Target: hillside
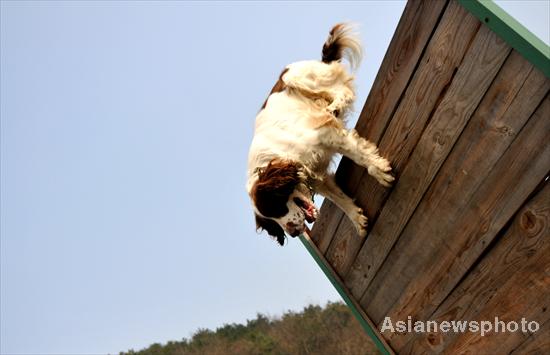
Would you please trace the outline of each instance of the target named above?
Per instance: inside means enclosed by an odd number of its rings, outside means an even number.
[[[139,351],[130,350],[120,355],[217,355],[236,354],[243,355],[252,354],[256,355],[263,354],[300,354],[339,355],[378,354],[378,351],[344,304],[330,302],[324,307],[313,305],[306,306],[301,312],[286,312],[280,317],[270,318],[259,313],[254,320],[248,320],[246,325],[240,324],[227,324],[215,330],[200,329],[189,339],[184,338],[180,341],[171,341],[164,345],[154,344],[147,348]]]

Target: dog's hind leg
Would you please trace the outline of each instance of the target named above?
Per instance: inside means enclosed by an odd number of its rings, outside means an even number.
[[[394,177],[390,174],[391,168],[389,161],[379,155],[377,146],[360,136],[355,130],[338,129],[331,127],[323,127],[320,132],[321,136],[320,139],[322,144],[334,151],[342,154],[353,160],[357,164],[366,168],[369,174],[375,178],[381,185],[388,187],[394,181]]]
[[[296,90],[303,95],[313,100],[318,99],[322,99],[328,102],[327,111],[331,113],[337,112],[341,113],[350,109],[355,98],[355,93],[353,83],[353,77],[347,73],[342,64],[336,62],[329,64],[313,61],[295,63],[290,65],[282,77],[283,81],[287,87]]]
[[[333,175],[324,178],[316,187],[316,191],[336,204],[348,217],[352,222],[360,236],[362,237],[366,236],[367,230],[367,217],[363,214],[363,210],[355,204],[353,200],[342,191],[337,185]]]

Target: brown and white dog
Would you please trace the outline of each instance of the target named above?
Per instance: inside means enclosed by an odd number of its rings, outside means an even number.
[[[306,228],[305,222],[313,223],[319,214],[313,203],[313,193],[319,193],[335,203],[350,219],[361,237],[365,237],[367,220],[362,211],[337,185],[332,174],[327,171],[332,158],[337,152],[345,155],[361,166],[382,185],[389,186],[394,179],[390,174],[391,168],[389,162],[380,156],[376,146],[358,135],[356,131],[345,129],[344,117],[350,110],[355,97],[353,78],[342,63],[342,59],[347,59],[351,69],[356,68],[361,59],[361,47],[358,39],[348,24],[337,24],[332,29],[322,48],[322,61],[303,61],[290,64],[283,71],[257,116],[254,137],[249,150],[247,191],[252,201],[258,229],[264,229],[283,246],[286,233],[294,237],[302,233]]]

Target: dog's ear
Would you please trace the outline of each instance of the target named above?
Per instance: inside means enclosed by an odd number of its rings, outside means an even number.
[[[255,213],[256,226],[256,230],[257,229],[265,230],[271,236],[282,246],[284,245],[285,237],[284,230],[280,227],[278,223],[270,219],[264,218]]]
[[[275,218],[284,216],[288,211],[287,202],[290,196],[293,192],[295,188],[300,182],[299,168],[296,164],[291,162],[278,160],[272,160],[264,170],[260,171],[257,181],[252,190],[252,198],[258,211],[263,215],[267,217],[271,217]]]

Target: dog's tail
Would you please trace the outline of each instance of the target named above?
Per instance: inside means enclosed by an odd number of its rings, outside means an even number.
[[[351,69],[353,70],[357,69],[362,58],[362,49],[359,38],[353,26],[348,23],[339,23],[332,28],[326,41],[323,46],[322,53],[322,61],[328,63],[339,60],[343,58],[347,59],[350,64]]]

